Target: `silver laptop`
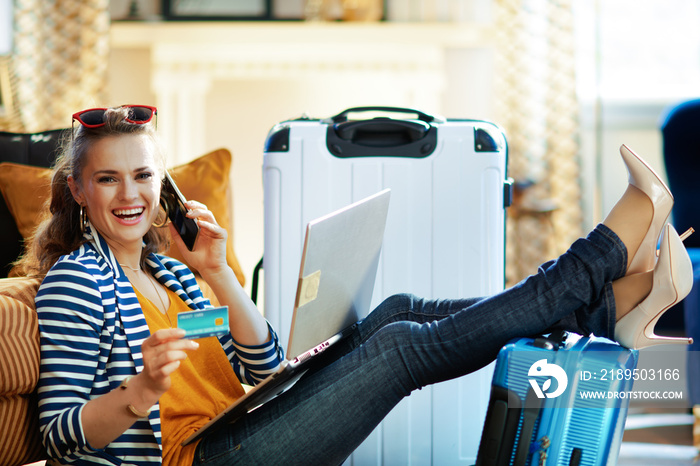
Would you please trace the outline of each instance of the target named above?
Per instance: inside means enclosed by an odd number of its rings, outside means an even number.
[[[390,194],[388,189],[311,222],[307,225],[286,359],[281,364],[279,369],[258,384],[183,442],[183,446],[191,443],[207,433],[239,418],[290,388],[306,371],[310,362],[328,348],[350,334],[354,325],[369,309],[375,281],[388,210]]]

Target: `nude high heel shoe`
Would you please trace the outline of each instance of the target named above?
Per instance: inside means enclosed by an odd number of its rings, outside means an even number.
[[[654,328],[661,315],[672,306],[686,297],[691,290],[693,283],[693,273],[691,261],[676,230],[668,223],[665,228],[658,260],[653,272],[653,282],[651,291],[645,299],[617,322],[615,328],[615,338],[621,345],[629,348],[638,349],[659,344],[692,344],[692,338],[678,338],[657,336],[654,332]]]
[[[674,202],[673,196],[667,186],[650,166],[626,146],[622,144],[620,152],[629,174],[629,183],[639,189],[647,195],[653,204],[653,215],[651,223],[646,234],[628,267],[627,274],[647,272],[653,269],[656,257],[657,242],[664,225],[668,219]]]

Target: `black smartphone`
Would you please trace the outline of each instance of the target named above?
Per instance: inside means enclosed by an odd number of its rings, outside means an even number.
[[[187,209],[184,204],[186,200],[175,184],[168,172],[166,171],[161,192],[160,202],[162,207],[167,213],[169,218],[188,249],[193,250],[199,231],[198,223],[193,219],[186,217]]]

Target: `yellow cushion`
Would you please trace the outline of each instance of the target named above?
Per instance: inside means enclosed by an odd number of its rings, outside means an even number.
[[[5,162],[0,164],[0,189],[10,212],[14,219],[19,231],[23,238],[28,237],[33,231],[38,222],[45,202],[50,195],[51,169]]]
[[[227,245],[227,261],[241,284],[245,284],[245,277],[234,251],[233,246],[232,224],[233,210],[230,204],[230,170],[232,157],[227,149],[219,149],[188,163],[175,167],[170,170],[174,180],[185,197],[202,202],[213,212],[218,223],[229,230]],[[0,164],[0,190],[17,225],[21,235],[25,238],[31,234],[41,217],[45,202],[49,198],[51,173],[50,169],[5,162]],[[174,245],[166,254],[186,263]]]
[[[45,459],[45,454],[41,443],[38,422],[37,401],[34,391],[38,382],[39,372],[39,340],[37,316],[34,303],[34,298],[41,280],[34,278],[6,278],[0,280],[0,464],[14,466]]]
[[[38,412],[36,396],[32,395],[18,395],[7,397],[0,397],[0,464],[7,466],[22,465],[46,459],[47,457],[41,441],[39,426]]]
[[[0,280],[0,395],[26,395],[32,393],[38,382],[39,372],[39,340],[37,315],[35,309],[34,298],[41,280],[34,278],[8,278]]]

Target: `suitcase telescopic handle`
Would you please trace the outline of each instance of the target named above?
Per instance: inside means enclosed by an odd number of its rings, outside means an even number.
[[[362,107],[355,107],[347,109],[340,113],[330,118],[332,123],[340,123],[348,120],[348,115],[352,113],[369,112],[402,113],[403,114],[416,114],[419,120],[430,123],[436,120],[435,117],[414,109],[400,107],[378,106],[364,106]]]

